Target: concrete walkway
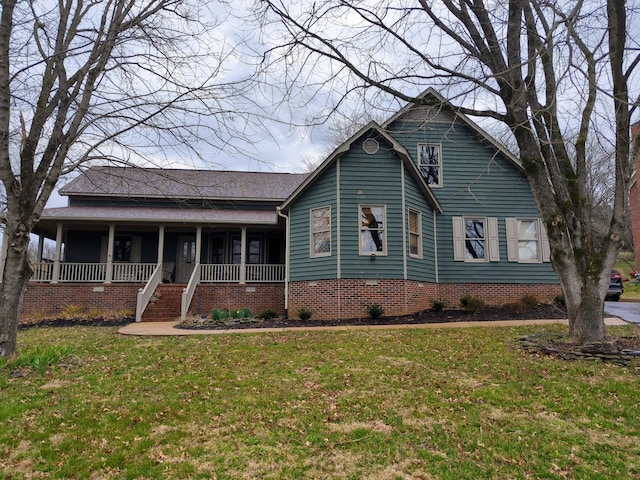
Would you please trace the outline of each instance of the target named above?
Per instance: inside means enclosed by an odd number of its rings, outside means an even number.
[[[213,335],[246,333],[268,333],[292,331],[344,331],[367,330],[398,329],[425,329],[448,328],[489,327],[508,327],[530,325],[542,325],[561,324],[568,325],[568,320],[558,319],[556,320],[522,320],[488,321],[454,322],[422,324],[384,325],[366,326],[298,327],[268,328],[240,329],[217,330],[211,329],[181,329],[173,328],[177,322],[148,322],[132,323],[121,328],[117,331],[122,335],[155,336]],[[605,325],[609,326],[616,325],[629,325],[626,321],[613,317],[605,318]]]

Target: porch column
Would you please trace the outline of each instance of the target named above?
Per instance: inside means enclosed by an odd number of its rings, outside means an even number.
[[[246,284],[246,251],[247,235],[247,231],[246,227],[241,227],[241,247],[240,270],[240,284]]]
[[[45,241],[44,235],[39,235],[38,237],[37,258],[37,263],[41,263],[43,259],[44,239]]]
[[[109,228],[107,247],[107,259],[106,270],[105,283],[111,283],[113,276],[113,254],[115,238],[115,225],[110,223]]]
[[[166,226],[163,225],[159,226],[158,241],[158,249],[157,262],[161,267],[163,263],[165,232],[165,227]]]
[[[60,265],[62,245],[62,224],[57,224],[56,237],[56,245],[55,249],[53,269],[52,276],[52,283],[58,283],[60,276]]]
[[[4,270],[8,249],[9,236],[6,230],[6,224],[3,230],[2,241],[2,245],[0,251],[0,282],[1,284],[4,274]]]
[[[202,226],[197,226],[196,233],[196,242],[195,263],[195,267],[193,268],[199,268],[200,263],[201,259],[202,230]]]

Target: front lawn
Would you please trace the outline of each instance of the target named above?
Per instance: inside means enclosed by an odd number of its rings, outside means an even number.
[[[565,332],[566,326],[499,328],[268,333],[157,338],[124,337],[105,327],[38,328],[19,332],[21,364],[0,367],[0,478],[73,478],[362,479],[585,479],[640,478],[640,367],[587,362],[567,362],[548,357],[532,356],[514,347],[517,336],[535,331]],[[636,335],[631,326],[611,328],[616,335]]]

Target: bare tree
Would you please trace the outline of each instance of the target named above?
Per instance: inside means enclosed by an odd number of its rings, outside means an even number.
[[[16,351],[16,334],[23,290],[32,273],[28,257],[29,236],[61,175],[93,162],[128,162],[165,153],[168,158],[178,147],[208,140],[212,150],[229,146],[236,134],[235,124],[247,131],[252,118],[239,110],[251,75],[242,76],[243,66],[234,55],[235,45],[227,39],[216,36],[221,13],[220,3],[192,0],[111,0],[99,1],[63,0],[51,2],[0,0],[0,177],[3,187],[4,222],[8,237],[8,248],[0,291],[0,356],[8,357]],[[219,119],[215,125],[209,118]]]
[[[419,93],[430,86],[440,89],[464,114],[488,118],[508,126],[514,138],[549,236],[553,263],[565,295],[570,325],[570,338],[575,342],[604,341],[603,301],[611,270],[621,245],[624,225],[627,217],[629,182],[632,169],[629,159],[629,121],[638,104],[638,78],[636,71],[639,61],[637,2],[621,0],[602,2],[559,0],[510,0],[506,2],[479,0],[402,0],[395,2],[355,0],[326,0],[306,1],[260,0],[265,35],[276,31],[281,43],[269,52],[268,61],[285,60],[290,69],[295,64],[318,75],[325,73],[335,80],[333,84],[317,82],[324,89],[339,89],[346,95],[356,90],[381,92],[407,102],[420,103]],[[597,124],[607,124],[614,152],[610,168],[615,174],[608,227],[602,241],[596,241],[590,215],[593,204],[590,196],[587,146]]]

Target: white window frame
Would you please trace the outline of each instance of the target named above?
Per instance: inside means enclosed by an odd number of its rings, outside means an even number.
[[[383,256],[387,255],[387,226],[386,212],[387,214],[386,204],[358,204],[358,235],[359,255],[364,256],[378,255]],[[363,214],[363,208],[382,208],[382,227],[380,228],[373,229],[363,226],[362,222]],[[363,247],[362,234],[369,231],[377,231],[382,233],[382,251],[374,251],[364,250]]]
[[[439,188],[443,186],[443,172],[442,147],[440,143],[435,143],[423,142],[417,144],[417,166],[425,180],[430,187],[434,187]],[[423,163],[423,159],[421,154],[422,150],[422,147],[437,147],[438,163],[436,164]],[[438,177],[438,183],[429,183],[428,175],[425,175],[423,171],[423,167],[427,168],[436,166]]]
[[[493,217],[471,216],[466,216],[462,217],[452,217],[454,256],[454,261],[463,261],[467,263],[476,263],[499,262],[500,260],[498,230],[498,225],[497,218]],[[484,226],[483,228],[484,232],[484,258],[479,259],[467,257],[466,240],[466,221],[482,221]]]
[[[526,263],[541,263],[550,261],[550,249],[544,226],[539,218],[529,217],[514,217],[512,218],[505,218],[505,223],[507,238],[507,254],[509,262]],[[524,241],[533,241],[533,239],[528,239],[520,238],[519,231],[521,222],[535,222],[536,227],[537,257],[529,259],[521,259],[519,253],[519,242]]]
[[[324,205],[324,206],[312,208],[310,210],[310,215],[309,219],[310,223],[310,257],[312,258],[332,256],[332,246],[331,215],[331,205]],[[321,210],[328,210],[328,229],[318,230],[314,230],[315,224],[314,220],[315,216],[314,213]],[[324,234],[328,235],[329,252],[316,252],[315,247],[316,244],[315,237],[320,234]]]
[[[408,222],[407,229],[409,237],[408,242],[409,256],[413,258],[423,258],[422,224],[422,214],[419,210],[409,207],[407,220]],[[416,214],[417,220],[416,225],[417,231],[411,231],[411,218],[412,214]],[[416,237],[417,245],[417,253],[413,253],[411,250],[411,239]]]

